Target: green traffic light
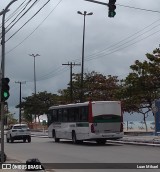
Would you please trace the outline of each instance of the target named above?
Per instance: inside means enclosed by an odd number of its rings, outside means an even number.
[[[9,96],[8,92],[4,92],[3,95],[4,98],[8,98]]]
[[[116,12],[114,11],[110,11],[109,13],[109,17],[114,17],[116,14]]]
[[[113,18],[116,14],[116,12],[114,10],[112,13],[111,11],[111,15]]]
[[[1,102],[5,102],[9,97],[10,96],[9,91],[10,87],[9,86],[10,79],[8,78],[2,78],[1,81]]]

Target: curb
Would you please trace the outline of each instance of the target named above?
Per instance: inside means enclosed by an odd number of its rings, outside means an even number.
[[[160,147],[160,142],[159,144],[147,142],[133,141],[113,141],[109,140],[106,142],[113,143],[119,143],[123,144],[136,145],[143,146],[147,146]]]

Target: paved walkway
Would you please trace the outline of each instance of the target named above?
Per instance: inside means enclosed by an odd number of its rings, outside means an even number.
[[[122,139],[114,141],[110,141],[110,142],[114,142],[126,144],[141,145],[151,146],[155,146],[160,147],[160,136],[153,136],[155,135],[151,136],[131,136],[125,135]]]

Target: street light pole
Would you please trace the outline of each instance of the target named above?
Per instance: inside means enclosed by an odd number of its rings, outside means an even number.
[[[34,96],[36,96],[36,72],[35,59],[37,56],[41,56],[38,54],[30,54],[28,55],[34,57]],[[35,115],[35,124],[36,122],[36,113]]]
[[[84,66],[84,48],[85,34],[85,19],[86,15],[93,15],[93,13],[92,12],[88,13],[85,11],[83,12],[85,13],[83,13],[79,11],[77,13],[84,16],[83,32],[83,36],[82,49],[82,57],[81,72],[81,82],[80,87],[81,89],[80,102],[83,102],[83,95],[84,97],[83,93],[84,95],[83,88],[83,80]]]
[[[38,54],[35,55],[33,54],[28,55],[34,57],[34,92],[36,96],[36,70],[35,67],[36,69],[35,63],[35,59],[37,56],[41,56]]]
[[[9,11],[9,7],[16,1],[18,0],[12,0],[6,7],[1,13],[0,11],[0,15],[2,15],[2,38],[1,42],[2,48],[2,55],[1,68],[0,83],[3,77],[4,79],[5,73],[5,14]],[[4,161],[4,102],[1,102],[1,163],[5,162]],[[0,89],[0,102],[1,100],[1,87]]]

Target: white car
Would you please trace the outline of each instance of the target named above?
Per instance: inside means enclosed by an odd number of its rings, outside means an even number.
[[[6,141],[8,144],[9,140],[12,144],[14,141],[15,140],[23,140],[23,142],[26,142],[26,140],[29,142],[31,142],[31,133],[29,127],[28,128],[27,124],[17,124],[10,126],[10,127],[6,134]]]

